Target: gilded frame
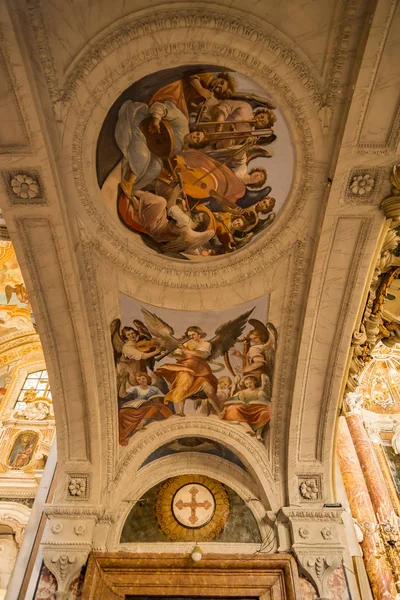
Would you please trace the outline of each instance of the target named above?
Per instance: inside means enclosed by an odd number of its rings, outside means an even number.
[[[235,555],[235,557],[220,554],[204,555],[201,561],[194,563],[188,554],[160,554],[92,553],[89,559],[83,589],[82,600],[120,600],[128,596],[140,595],[153,596],[174,596],[229,597],[258,598],[262,600],[294,600],[300,597],[297,568],[294,558],[287,554],[253,555]]]

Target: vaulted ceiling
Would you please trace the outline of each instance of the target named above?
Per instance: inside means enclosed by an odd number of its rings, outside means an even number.
[[[203,436],[227,446],[249,470],[240,484],[260,496],[264,512],[308,500],[298,492],[303,481],[314,478],[318,502],[333,502],[332,463],[336,418],[344,390],[351,336],[361,315],[378,251],[388,227],[379,203],[390,193],[389,174],[399,155],[400,127],[400,8],[396,0],[348,0],[301,3],[264,0],[245,7],[239,0],[214,2],[84,1],[12,0],[0,3],[2,81],[6,91],[0,104],[0,153],[1,187],[0,204],[24,277],[50,375],[57,429],[60,475],[55,499],[61,503],[75,500],[68,491],[68,476],[86,480],[86,501],[113,511],[130,492],[134,474],[156,448],[183,436]],[[233,252],[196,260],[181,260],[149,248],[119,220],[115,207],[107,203],[98,182],[95,160],[99,136],[111,107],[133,83],[164,70],[188,65],[238,72],[264,91],[286,124],[294,158],[293,169],[287,157],[269,159],[276,170],[272,193],[287,181],[289,191],[274,221],[249,243]],[[272,398],[272,417],[264,443],[231,423],[199,415],[161,421],[131,438],[127,447],[118,444],[117,392],[110,324],[122,315],[121,294],[156,311],[189,311],[201,326],[211,311],[222,311],[214,329],[224,321],[222,313],[265,297],[268,301],[268,319],[278,331]],[[236,477],[210,458],[206,464],[194,455],[193,472],[220,476],[231,482]],[[135,495],[160,482],[163,476],[155,471],[137,476]],[[165,462],[165,475],[189,472],[187,460]]]

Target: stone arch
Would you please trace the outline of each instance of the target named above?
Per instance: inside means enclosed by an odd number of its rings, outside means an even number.
[[[187,474],[206,475],[230,487],[244,502],[255,518],[260,531],[261,539],[265,538],[273,529],[273,522],[269,508],[260,497],[260,488],[257,482],[240,468],[219,457],[194,452],[164,457],[142,468],[131,482],[129,489],[125,487],[120,490],[119,497],[114,496],[114,509],[118,516],[109,531],[107,539],[107,547],[109,551],[116,551],[121,549],[119,541],[124,524],[128,515],[140,497],[153,487],[167,478]]]
[[[240,426],[228,424],[216,418],[203,417],[195,416],[177,420],[173,418],[166,421],[155,423],[146,432],[144,436],[137,435],[137,439],[123,452],[111,487],[113,500],[120,497],[124,490],[129,488],[133,474],[137,472],[144,459],[162,445],[184,436],[206,437],[224,445],[236,454],[247,468],[253,479],[257,484],[261,500],[269,510],[277,510],[279,506],[279,493],[274,485],[270,465],[267,458],[264,446],[246,433]]]

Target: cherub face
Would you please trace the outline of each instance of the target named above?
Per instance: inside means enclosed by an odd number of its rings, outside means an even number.
[[[223,382],[218,385],[218,386],[221,390],[225,390],[229,387],[227,382]]]
[[[228,88],[228,83],[225,79],[221,78],[216,78],[212,84],[213,90],[215,94],[223,94]]]
[[[274,205],[272,201],[272,199],[266,198],[258,202],[258,208],[260,212],[267,212],[271,210],[271,209]]]
[[[269,114],[265,112],[261,112],[254,116],[255,126],[257,128],[266,128],[270,125]]]
[[[236,218],[232,220],[232,225],[234,229],[238,229],[239,230],[243,228],[244,226],[244,220],[240,217],[236,217]]]
[[[259,345],[262,343],[260,338],[258,334],[254,332],[255,333],[250,334],[250,346]]]
[[[125,332],[125,337],[130,341],[136,341],[136,333],[134,332],[135,331],[130,329],[126,331]]]
[[[192,340],[196,341],[200,340],[200,334],[197,332],[193,330],[189,330],[187,333],[188,337]]]
[[[185,136],[185,140],[189,145],[191,144],[195,145],[203,143],[205,141],[206,137],[205,133],[202,131],[193,131]]]
[[[146,386],[147,384],[147,377],[143,375],[138,377],[137,378],[138,384],[142,386]]]
[[[255,184],[264,182],[264,173],[260,171],[256,171],[250,175],[251,183]]]
[[[244,381],[244,384],[247,389],[254,389],[255,387],[255,383],[254,379],[250,378],[246,378]]]

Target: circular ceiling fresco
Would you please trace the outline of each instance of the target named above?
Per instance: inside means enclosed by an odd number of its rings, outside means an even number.
[[[196,65],[159,71],[136,82],[121,95],[109,111],[100,133],[97,145],[97,177],[106,203],[115,216],[135,235],[140,243],[171,258],[202,260],[235,252],[248,245],[272,224],[287,200],[293,176],[294,154],[287,125],[282,114],[266,92],[255,82],[239,73],[208,65]]]

